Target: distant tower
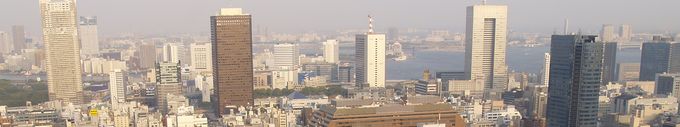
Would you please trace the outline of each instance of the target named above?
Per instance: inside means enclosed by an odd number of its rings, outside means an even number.
[[[339,60],[339,50],[338,41],[336,40],[328,40],[324,42],[323,41],[324,48],[324,50],[323,54],[324,58],[327,63],[337,63]]]
[[[372,23],[373,19],[369,14],[369,31],[365,34],[360,34],[356,35],[355,57],[356,63],[355,62],[356,70],[356,85],[359,87],[385,87],[385,63],[386,39],[384,34],[378,34],[374,33]]]
[[[13,27],[12,25],[13,43],[13,51],[18,52],[19,52],[26,47],[26,43],[25,32],[24,26],[20,25],[14,25]]]
[[[625,42],[629,42],[632,38],[632,30],[631,25],[625,24],[623,25],[621,25],[619,31],[619,37],[621,41]]]
[[[429,81],[431,76],[431,74],[429,70],[430,69],[425,69],[423,73],[423,78],[421,78],[425,81]]]
[[[550,68],[551,60],[550,62],[551,56],[549,52],[544,54],[544,63],[542,73],[541,80],[543,84],[541,85],[546,85],[546,87],[549,83],[550,75]]]
[[[178,63],[180,62],[180,47],[175,43],[168,43],[163,46],[163,62],[167,62]]]
[[[297,44],[285,43],[280,43],[282,44],[278,44],[274,45],[274,49],[273,53],[274,57],[274,69],[282,69],[293,70],[298,66],[299,60],[299,53],[298,49]]]
[[[564,26],[563,30],[564,30],[563,34],[565,35],[569,35],[570,33],[568,31],[569,25],[569,21],[570,20],[566,19],[564,21]]]
[[[193,71],[198,73],[205,72],[211,72],[212,70],[212,51],[210,43],[192,43],[190,46],[191,61],[191,65],[194,70]]]
[[[80,17],[79,27],[81,43],[81,54],[88,56],[97,55],[99,52],[99,43],[97,21],[97,17],[95,16],[93,17]]]
[[[611,24],[606,24],[602,25],[601,35],[600,40],[603,42],[614,42],[616,37],[615,31],[615,27]]]
[[[116,107],[117,109],[117,104],[125,102],[126,96],[125,98],[127,83],[127,74],[123,71],[119,69],[118,69],[111,71],[109,74],[109,87],[110,97],[111,102],[115,109]]]
[[[60,100],[78,105],[84,103],[82,83],[82,71],[80,55],[80,43],[78,37],[78,32],[76,8],[76,0],[39,0],[41,12],[43,36],[45,47],[46,63],[46,67],[48,86],[48,94],[50,100]]]
[[[500,94],[507,89],[508,79],[506,60],[507,22],[507,6],[503,5],[476,5],[467,7],[466,47],[465,66],[466,77],[469,79],[479,79],[484,80],[483,87],[488,98],[486,99],[500,98]]]

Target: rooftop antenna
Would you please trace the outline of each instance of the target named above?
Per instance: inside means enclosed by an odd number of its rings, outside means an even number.
[[[369,21],[369,29],[368,34],[372,34],[374,32],[373,27],[373,23],[372,25],[373,19],[371,15],[368,15]]]

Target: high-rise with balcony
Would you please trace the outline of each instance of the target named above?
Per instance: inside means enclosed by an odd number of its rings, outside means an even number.
[[[604,51],[604,43],[595,41],[597,36],[593,35],[553,35],[551,43],[551,54],[550,77],[548,89],[547,122],[549,127],[596,127],[598,122],[598,110],[599,94],[602,74]]]
[[[99,43],[98,36],[97,17],[95,16],[91,17],[80,17],[79,26],[80,36],[82,49],[81,47],[81,54],[88,56],[95,55],[99,54]]]
[[[76,0],[40,0],[39,2],[41,11],[43,36],[45,46],[47,79],[48,85],[48,94],[50,100],[60,100],[76,104],[80,104],[83,103],[82,73],[81,69],[80,50],[77,21],[76,16]]]
[[[254,104],[253,91],[253,67],[252,44],[252,26],[251,15],[242,13],[242,9],[238,8],[222,8],[217,16],[210,16],[211,28],[211,36],[213,64],[213,74],[215,89],[215,104],[217,114],[226,114],[239,106],[246,106]]]
[[[483,87],[487,96],[488,94],[490,98],[499,97],[498,93],[502,93],[507,88],[508,78],[506,60],[507,26],[507,6],[503,5],[491,5],[483,4],[481,5],[475,5],[467,7],[466,26],[466,41],[465,67],[466,77],[469,79],[473,79],[484,80]],[[492,95],[491,93],[497,93]]]

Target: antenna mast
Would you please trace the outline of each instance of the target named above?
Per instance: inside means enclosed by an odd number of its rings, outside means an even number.
[[[373,19],[371,15],[368,15],[369,21],[369,29],[368,33],[371,34],[374,32],[373,27],[373,23],[372,25]]]

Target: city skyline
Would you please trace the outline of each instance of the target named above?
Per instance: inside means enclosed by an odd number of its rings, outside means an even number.
[[[263,15],[256,18],[253,27],[266,27],[273,32],[294,33],[314,31],[332,31],[343,28],[358,29],[363,28],[360,21],[367,14],[372,14],[384,21],[403,21],[401,22],[386,22],[375,28],[384,32],[389,27],[405,28],[446,29],[464,31],[464,7],[469,5],[482,3],[476,0],[466,1],[442,1],[430,2],[396,1],[387,3],[379,1],[367,1],[369,5],[377,5],[384,4],[393,6],[381,6],[377,8],[363,8],[349,7],[354,1],[336,1],[322,2],[305,0],[301,1],[263,1],[278,6],[261,6],[262,1],[180,1],[176,0],[164,1],[154,0],[140,1],[121,0],[123,1],[79,1],[81,12],[80,16],[98,16],[101,33],[107,35],[125,32],[134,32],[146,34],[169,33],[209,33],[209,26],[204,24],[207,16],[214,15],[212,8],[235,6],[244,8],[252,14]],[[678,12],[672,5],[677,5],[679,1],[617,1],[613,0],[587,1],[592,4],[579,4],[586,1],[543,1],[538,0],[516,1],[491,0],[488,4],[502,4],[510,6],[509,30],[516,31],[551,33],[555,31],[561,31],[564,19],[568,18],[574,32],[580,29],[587,33],[599,33],[602,24],[630,24],[637,32],[669,32],[680,31],[680,25],[674,23],[680,20],[675,18],[663,18],[652,23],[648,19],[658,19],[665,16],[661,12]],[[9,31],[10,25],[24,25],[31,36],[39,36],[39,23],[35,16],[24,16],[37,14],[36,1],[10,0],[0,10],[0,14],[12,16],[17,20],[0,21],[0,31]],[[576,10],[568,9],[569,6],[578,6],[584,8],[610,8],[591,14]],[[152,3],[156,6],[160,5],[171,8],[188,8],[186,9],[168,9],[144,10]],[[308,7],[300,3],[317,3],[313,5],[337,5],[323,8]],[[290,26],[294,22],[302,22],[308,25],[300,26]],[[112,8],[117,5],[126,6],[123,10]],[[292,20],[306,17],[316,17],[306,20]],[[395,14],[411,14],[406,18]],[[651,7],[655,9],[642,9],[639,7]],[[534,24],[540,20],[541,24]],[[539,7],[532,5],[545,5]],[[415,7],[428,7],[420,9]],[[178,26],[174,24],[187,24]],[[449,15],[443,17],[438,15]],[[172,16],[162,16],[172,14]],[[187,7],[183,5],[192,5]]]

